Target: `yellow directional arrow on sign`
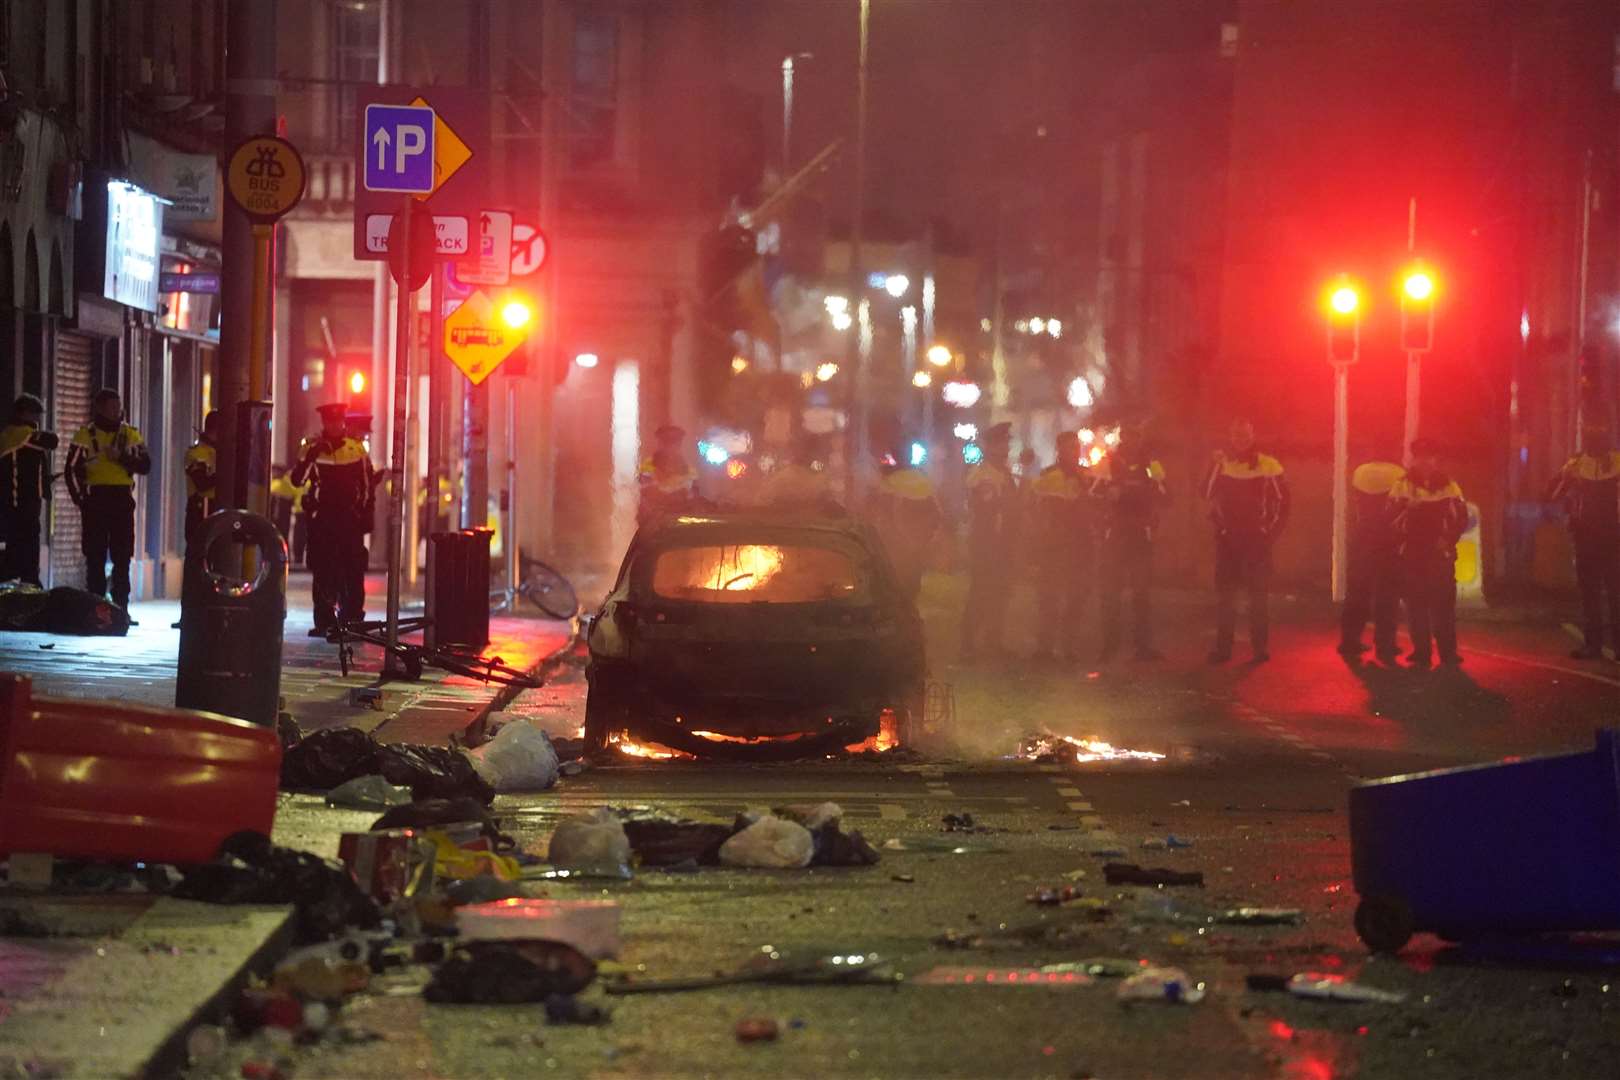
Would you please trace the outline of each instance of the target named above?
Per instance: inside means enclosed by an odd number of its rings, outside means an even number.
[[[434,193],[472,158],[473,152],[435,110],[434,135]],[[429,101],[419,96],[409,104],[419,107],[429,106]],[[432,196],[433,192],[416,194],[416,199],[424,201]]]

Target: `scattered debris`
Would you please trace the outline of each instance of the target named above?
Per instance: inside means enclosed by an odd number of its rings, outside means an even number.
[[[462,941],[485,940],[545,940],[569,945],[593,961],[617,956],[620,949],[620,908],[615,900],[560,900],[523,898],[463,906],[456,911],[456,924]]]
[[[596,964],[569,945],[542,941],[474,941],[461,944],[437,970],[422,995],[430,1002],[473,1004],[512,1004],[543,1001],[554,994],[578,994],[596,978]]]
[[[952,986],[983,985],[987,986],[1069,988],[1091,984],[1093,980],[1087,974],[1077,971],[1052,971],[1042,968],[975,967],[941,965],[910,979],[911,984],[926,986]]]
[[[412,801],[410,789],[389,784],[381,775],[371,774],[346,781],[327,792],[326,804],[333,807],[362,810],[381,811],[408,804]]]
[[[1150,966],[1139,970],[1121,983],[1116,996],[1123,1002],[1154,1001],[1175,1004],[1196,1004],[1205,997],[1205,983],[1193,982],[1186,972],[1179,968]]]
[[[688,991],[755,983],[794,985],[896,984],[901,978],[886,959],[875,953],[833,955],[802,962],[785,960],[772,946],[763,946],[764,952],[753,962],[733,971],[693,977],[652,980],[642,980],[625,977],[605,985],[606,992],[614,995]]]
[[[747,1018],[737,1021],[735,1035],[737,1041],[745,1043],[775,1041],[779,1035],[779,1024],[774,1018]]]
[[[387,811],[370,827],[374,831],[403,828],[423,829],[443,826],[476,824],[494,851],[505,851],[515,847],[515,841],[501,831],[499,821],[493,817],[485,804],[471,796],[419,800]]]
[[[539,791],[548,789],[556,784],[559,774],[559,758],[547,735],[524,721],[518,720],[505,724],[490,741],[467,753],[483,779],[498,793]]]
[[[1142,970],[1142,964],[1137,961],[1121,958],[1097,957],[1077,961],[1046,965],[1039,969],[1044,973],[1059,973],[1077,972],[1096,978],[1127,978]]]
[[[1219,923],[1234,925],[1297,925],[1303,921],[1303,915],[1301,909],[1285,908],[1241,907],[1226,910],[1216,918]]]
[[[214,903],[292,903],[297,909],[297,937],[302,942],[325,940],[355,927],[376,927],[382,916],[376,902],[363,892],[343,865],[305,852],[273,847],[263,836],[247,834],[226,843],[217,861],[189,868],[173,892],[176,897]]]
[[[1288,981],[1287,990],[1296,997],[1351,1003],[1367,1003],[1398,1004],[1407,1000],[1407,993],[1384,990],[1350,981],[1339,975],[1315,972],[1295,974]]]
[[[915,879],[914,875],[908,874],[896,873],[891,875],[891,880],[900,883],[914,883]]]
[[[1163,761],[1167,756],[1162,753],[1124,749],[1097,738],[1081,738],[1045,732],[1025,736],[1013,757],[1035,761],[1085,763],[1099,761]]]
[[[569,994],[552,994],[545,999],[544,1005],[548,1024],[568,1024],[598,1026],[608,1022],[611,1015],[610,1011],[600,1006],[582,1002],[576,996]]]
[[[1201,871],[1180,871],[1164,868],[1143,868],[1134,864],[1118,863],[1108,863],[1103,867],[1106,883],[1115,885],[1120,884],[1158,886],[1204,886],[1204,877]]]
[[[737,867],[778,868],[801,868],[809,865],[815,855],[815,841],[810,831],[802,825],[766,814],[732,836],[720,848],[719,857],[722,864]]]
[[[617,816],[609,808],[603,807],[559,823],[550,840],[547,859],[555,868],[577,875],[628,879],[632,876],[630,868],[631,846],[625,829]]]
[[[1026,901],[1039,906],[1055,906],[1071,902],[1082,898],[1082,893],[1077,889],[1071,886],[1064,886],[1059,888],[1041,888],[1027,895]]]

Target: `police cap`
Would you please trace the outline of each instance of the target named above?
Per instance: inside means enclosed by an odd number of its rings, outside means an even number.
[[[323,420],[341,421],[346,420],[349,407],[345,402],[334,402],[319,406],[316,410]]]

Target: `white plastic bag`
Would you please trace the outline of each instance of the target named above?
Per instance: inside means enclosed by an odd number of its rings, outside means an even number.
[[[629,878],[631,850],[629,841],[621,822],[611,811],[604,807],[562,822],[551,835],[547,857],[553,868],[587,876]]]
[[[794,822],[768,815],[727,839],[719,851],[720,862],[727,866],[765,868],[802,868],[809,864],[814,854],[814,840],[809,830]]]
[[[548,737],[524,721],[515,721],[505,725],[490,742],[468,752],[478,772],[499,793],[547,790],[557,782],[559,767],[558,757]]]
[[[381,811],[412,802],[410,788],[392,785],[382,775],[366,775],[349,780],[328,792],[326,798],[327,806],[372,811]]]

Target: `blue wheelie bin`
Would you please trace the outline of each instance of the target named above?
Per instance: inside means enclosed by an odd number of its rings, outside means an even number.
[[[1375,780],[1352,788],[1349,800],[1353,878],[1360,900],[1355,919],[1357,933],[1373,951],[1396,952],[1418,931],[1432,931],[1453,942],[1500,934],[1620,929],[1620,730],[1603,729],[1592,752],[1542,756]]]

